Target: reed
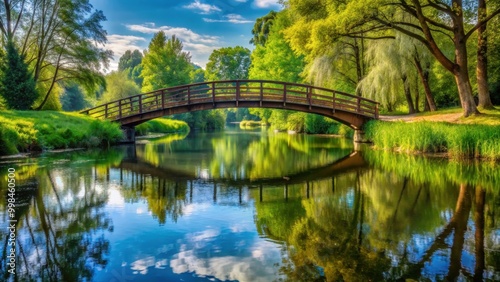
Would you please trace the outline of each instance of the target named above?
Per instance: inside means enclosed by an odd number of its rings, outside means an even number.
[[[495,161],[500,160],[500,126],[496,125],[464,124],[453,124],[441,122],[415,122],[411,123],[399,122],[370,121],[364,128],[367,137],[373,142],[376,147],[386,150],[395,150],[404,151],[410,153],[447,153],[450,158],[457,159],[484,158]]]

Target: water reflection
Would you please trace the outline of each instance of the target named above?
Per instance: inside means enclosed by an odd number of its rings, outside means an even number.
[[[495,217],[500,211],[499,173],[497,167],[487,164],[463,164],[370,151],[351,153],[351,145],[329,138],[227,132],[154,140],[132,147],[123,147],[104,152],[71,153],[28,160],[0,167],[0,175],[5,175],[8,166],[15,166],[18,173],[18,241],[17,280],[68,281],[309,281],[447,280],[500,280],[500,227]],[[4,199],[1,204],[2,238],[6,238],[7,219]],[[7,278],[6,264],[2,263],[2,277]],[[3,176],[0,181],[1,188],[7,187]],[[5,240],[1,253],[6,254]]]

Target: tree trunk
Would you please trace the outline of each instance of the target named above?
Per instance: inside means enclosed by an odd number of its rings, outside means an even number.
[[[463,248],[464,248],[465,237],[465,233],[467,229],[467,224],[472,204],[471,187],[467,184],[461,184],[460,187],[459,198],[458,196],[455,212],[452,218],[454,222],[454,229],[453,242],[451,247],[450,258],[450,264],[448,273],[445,279],[447,281],[456,281],[459,275],[462,265],[461,261]]]
[[[409,110],[409,114],[411,114],[415,113],[415,109],[411,95],[411,91],[410,86],[408,79],[406,75],[403,75],[402,77],[404,88],[405,98],[406,98]]]
[[[418,113],[420,112],[420,106],[419,108],[420,98],[420,91],[418,83],[416,83],[415,88],[415,112]],[[414,81],[418,81],[418,71],[416,74],[416,80]]]
[[[485,197],[486,191],[481,187],[476,187],[475,198],[475,211],[474,215],[475,231],[475,257],[474,280],[477,281],[482,281],[483,277],[483,273],[485,268],[485,260],[484,239],[485,217],[484,215],[485,211]]]
[[[488,85],[487,60],[487,37],[486,33],[487,25],[485,24],[478,28],[478,39],[477,62],[476,71],[478,90],[478,96],[479,100],[478,107],[485,109],[492,109],[494,108],[491,100]],[[478,0],[478,21],[486,17],[486,0]]]
[[[473,94],[468,69],[468,62],[466,41],[466,37],[464,31],[463,17],[462,16],[456,19],[457,23],[455,26],[456,30],[453,38],[455,49],[455,62],[451,70],[454,76],[455,80],[457,86],[464,117],[468,117],[472,115],[479,114],[477,107],[473,98]]]
[[[425,110],[434,111],[438,110],[437,109],[431,89],[429,83],[429,72],[428,70],[429,66],[424,70],[419,59],[416,57],[414,57],[415,66],[416,66],[419,75],[422,83],[423,84],[426,97],[426,102]]]
[[[472,89],[469,78],[468,70],[465,68],[457,67],[457,69],[454,73],[454,77],[458,88],[458,92],[460,99],[464,117],[468,117],[472,115],[478,114],[480,113],[477,108],[474,100],[472,94]]]

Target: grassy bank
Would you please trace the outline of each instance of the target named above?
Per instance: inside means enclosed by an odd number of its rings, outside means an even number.
[[[187,123],[183,121],[164,118],[158,118],[141,124],[135,127],[137,136],[141,136],[145,135],[149,133],[178,133],[189,132],[190,129]]]
[[[457,159],[478,158],[483,158],[495,161],[500,160],[500,125],[476,124],[456,124],[441,122],[417,121],[419,122],[402,122],[372,121],[365,125],[365,132],[368,139],[372,140],[375,146],[387,150],[399,150],[412,153],[446,153],[451,158]]]
[[[87,147],[95,147],[112,144],[118,141],[122,138],[122,132],[118,124],[112,123],[108,121],[98,121],[92,118],[76,113],[72,113],[52,111],[0,111],[0,155],[7,155],[22,152],[44,151],[45,150],[74,148]]]

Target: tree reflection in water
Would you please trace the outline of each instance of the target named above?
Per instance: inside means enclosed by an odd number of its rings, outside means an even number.
[[[254,135],[224,138],[217,135],[213,138],[196,138],[186,142],[168,141],[124,148],[104,154],[72,154],[54,159],[39,159],[36,165],[19,165],[19,181],[27,184],[19,188],[23,193],[24,208],[18,210],[18,280],[65,281],[90,281],[103,274],[94,271],[120,266],[120,252],[138,256],[128,259],[129,265],[121,266],[126,276],[147,281],[148,276],[132,276],[132,263],[147,262],[141,271],[177,277],[179,271],[197,271],[196,265],[186,265],[181,254],[192,254],[192,259],[204,267],[218,258],[228,259],[228,266],[245,264],[245,270],[267,263],[253,258],[251,249],[234,250],[235,242],[223,241],[233,237],[254,247],[261,240],[267,240],[263,252],[273,244],[281,249],[283,261],[275,266],[283,276],[275,278],[291,281],[474,280],[500,280],[500,227],[495,217],[500,211],[500,176],[496,167],[488,164],[470,165],[368,151],[363,154],[370,165],[355,166],[358,162],[349,162],[349,169],[338,170],[335,162],[350,152],[348,148],[321,140],[309,141],[304,137],[274,136],[270,138]],[[162,246],[150,246],[151,252],[135,250],[136,245],[125,247],[110,245],[106,235],[113,231],[109,205],[110,190],[114,190],[125,205],[147,207],[149,214],[134,215],[136,219],[153,218],[148,227],[177,232],[175,242],[160,258],[155,251]],[[192,208],[207,205],[212,209],[232,207],[251,210],[249,222],[256,230],[247,229],[243,232],[211,226],[182,233],[182,217],[206,215]],[[5,240],[2,245],[2,278],[6,278]],[[207,230],[215,233],[202,243],[197,238]],[[287,155],[293,155],[293,160],[280,167],[276,165]],[[224,215],[213,212],[221,218],[206,218],[211,223],[225,221]],[[139,230],[130,237],[140,237],[149,230]],[[203,271],[221,280],[206,266]],[[329,146],[340,148],[334,152],[324,150]],[[149,241],[160,236],[156,233],[150,233]],[[211,253],[213,245],[224,251]],[[159,258],[163,269],[154,268]],[[7,169],[1,166],[0,175],[4,175]],[[2,238],[6,238],[6,229],[1,229]],[[182,273],[193,278],[198,273]],[[0,206],[5,211],[5,200]],[[170,237],[164,234],[160,241]],[[272,276],[272,269],[265,272]]]
[[[283,201],[281,190],[269,191],[266,201],[256,201],[257,225],[260,231],[273,239],[286,242],[285,255],[287,263],[281,269],[290,281],[365,281],[424,279],[454,281],[458,279],[473,280],[500,280],[498,233],[500,229],[494,218],[500,208],[498,204],[500,191],[494,188],[486,189],[479,184],[490,187],[487,182],[499,176],[471,174],[473,184],[456,182],[456,179],[445,177],[436,182],[430,177],[427,182],[423,176],[412,178],[413,170],[421,171],[425,169],[420,165],[428,165],[430,161],[423,159],[419,162],[411,159],[401,163],[411,164],[396,170],[381,170],[377,167],[394,161],[370,156],[373,168],[338,176],[333,180],[316,181],[314,189],[316,195],[311,198],[301,196],[293,200]],[[445,169],[457,170],[457,163],[451,163],[449,167],[441,165],[441,175],[446,176]],[[477,171],[488,172],[486,167],[476,167]],[[291,189],[304,190],[305,184]],[[254,195],[256,199],[261,197],[255,190]],[[459,181],[467,180],[461,175]],[[391,157],[385,154],[383,158]]]
[[[109,252],[109,242],[104,238],[104,233],[113,230],[113,226],[103,208],[107,201],[107,194],[102,186],[102,182],[95,178],[98,170],[117,157],[115,152],[108,155],[108,159],[102,159],[90,164],[68,167],[66,163],[75,162],[89,157],[89,153],[79,156],[75,153],[69,158],[45,159],[32,166],[26,165],[17,166],[16,171],[21,172],[15,176],[18,183],[16,191],[16,203],[26,203],[16,210],[17,228],[17,259],[15,281],[91,281],[96,268],[105,268],[107,261],[106,256]],[[5,271],[6,264],[2,262],[2,276],[7,280],[9,274]],[[5,229],[1,228],[2,238],[7,238]],[[2,177],[0,184],[2,188],[7,187],[3,182],[6,178]],[[41,165],[44,161],[56,164],[47,166]],[[6,168],[1,168],[1,176],[6,172]],[[29,169],[30,173],[22,173]],[[7,251],[4,245],[3,252]],[[7,194],[2,190],[2,195]]]

